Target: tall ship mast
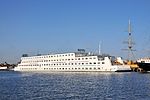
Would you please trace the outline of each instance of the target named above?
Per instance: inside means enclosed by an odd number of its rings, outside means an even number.
[[[128,40],[123,42],[128,45],[127,49],[122,49],[128,52],[128,60],[131,61],[133,60],[133,56],[135,59],[133,52],[134,51],[135,51],[133,48],[133,46],[136,44],[133,42],[132,35],[131,30],[132,32],[131,27],[131,23],[129,19],[128,28]]]

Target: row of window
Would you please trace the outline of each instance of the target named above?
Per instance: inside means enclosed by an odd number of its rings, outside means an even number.
[[[89,70],[87,69],[91,70],[94,69],[92,70],[100,69],[98,70],[103,69],[103,67],[101,68],[94,68],[96,67],[92,68],[86,68],[88,67],[84,68],[85,67],[79,68],[80,67],[76,68],[44,68],[44,70],[49,70],[47,69],[52,70],[57,70],[55,69],[60,70],[78,70],[76,69],[81,70]]]
[[[33,61],[35,60],[26,61],[22,61],[22,63],[26,63],[35,62],[47,62],[60,61],[68,61],[81,60],[86,60],[91,59],[89,60],[94,59],[96,59],[96,57],[92,57],[94,58],[91,57],[89,58],[81,58],[69,59],[60,59],[48,60],[41,60]]]
[[[18,65],[21,66],[53,66],[66,65],[90,65],[94,64],[92,65],[101,64],[105,64],[105,62],[97,62],[99,63],[93,62],[94,63],[91,62],[89,63],[59,63],[55,64],[57,63],[49,64],[35,64],[29,65],[31,64],[27,65]]]
[[[52,55],[39,56],[29,57],[25,57],[22,59],[29,59],[42,58],[47,58],[60,57],[70,56],[74,56],[74,54],[72,53],[68,53],[70,54],[64,54]]]
[[[103,67],[99,68],[101,67],[95,68],[96,67],[92,68],[88,68],[86,67],[84,68],[85,67],[79,68],[79,67],[77,68],[44,68],[44,70],[103,70]],[[37,68],[21,68],[21,70],[37,70]],[[107,69],[104,70],[107,71]],[[110,71],[112,70],[110,69],[109,69]]]

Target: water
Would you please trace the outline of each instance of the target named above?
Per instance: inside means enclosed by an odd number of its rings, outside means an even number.
[[[109,72],[93,73],[62,73],[36,73],[26,72],[22,73],[10,71],[10,72],[5,71],[1,71],[0,74],[0,100],[150,100],[150,73],[145,74],[143,73],[128,72],[122,73]]]

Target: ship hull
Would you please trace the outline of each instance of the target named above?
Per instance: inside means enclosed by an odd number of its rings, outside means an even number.
[[[139,62],[141,63],[138,63],[139,68],[140,68],[145,71],[150,71],[150,63],[145,63]]]
[[[53,67],[47,67],[49,66],[45,67],[17,67],[13,70],[16,71],[42,71],[57,72],[105,72],[103,71],[112,72],[127,72],[131,71],[130,66],[120,65],[121,66],[115,65],[117,66],[106,67],[106,68],[98,66],[69,66],[63,67],[65,66]]]

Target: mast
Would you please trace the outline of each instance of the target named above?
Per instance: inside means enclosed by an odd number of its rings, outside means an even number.
[[[129,35],[128,36],[128,47],[129,51],[132,51],[133,45],[134,44],[132,40],[131,31],[131,23],[129,19],[128,31]]]
[[[129,18],[128,27],[128,40],[123,42],[128,45],[128,48],[123,50],[129,51],[128,52],[128,60],[130,60],[131,61],[134,56],[133,51],[136,51],[134,50],[133,49],[133,45],[135,45],[135,44],[132,39],[132,37],[131,30],[132,32],[131,27],[131,23]]]
[[[131,23],[129,18],[129,20],[128,31],[129,34],[131,34]]]
[[[101,55],[101,40],[99,43],[99,49],[98,52],[99,50],[98,54]]]

